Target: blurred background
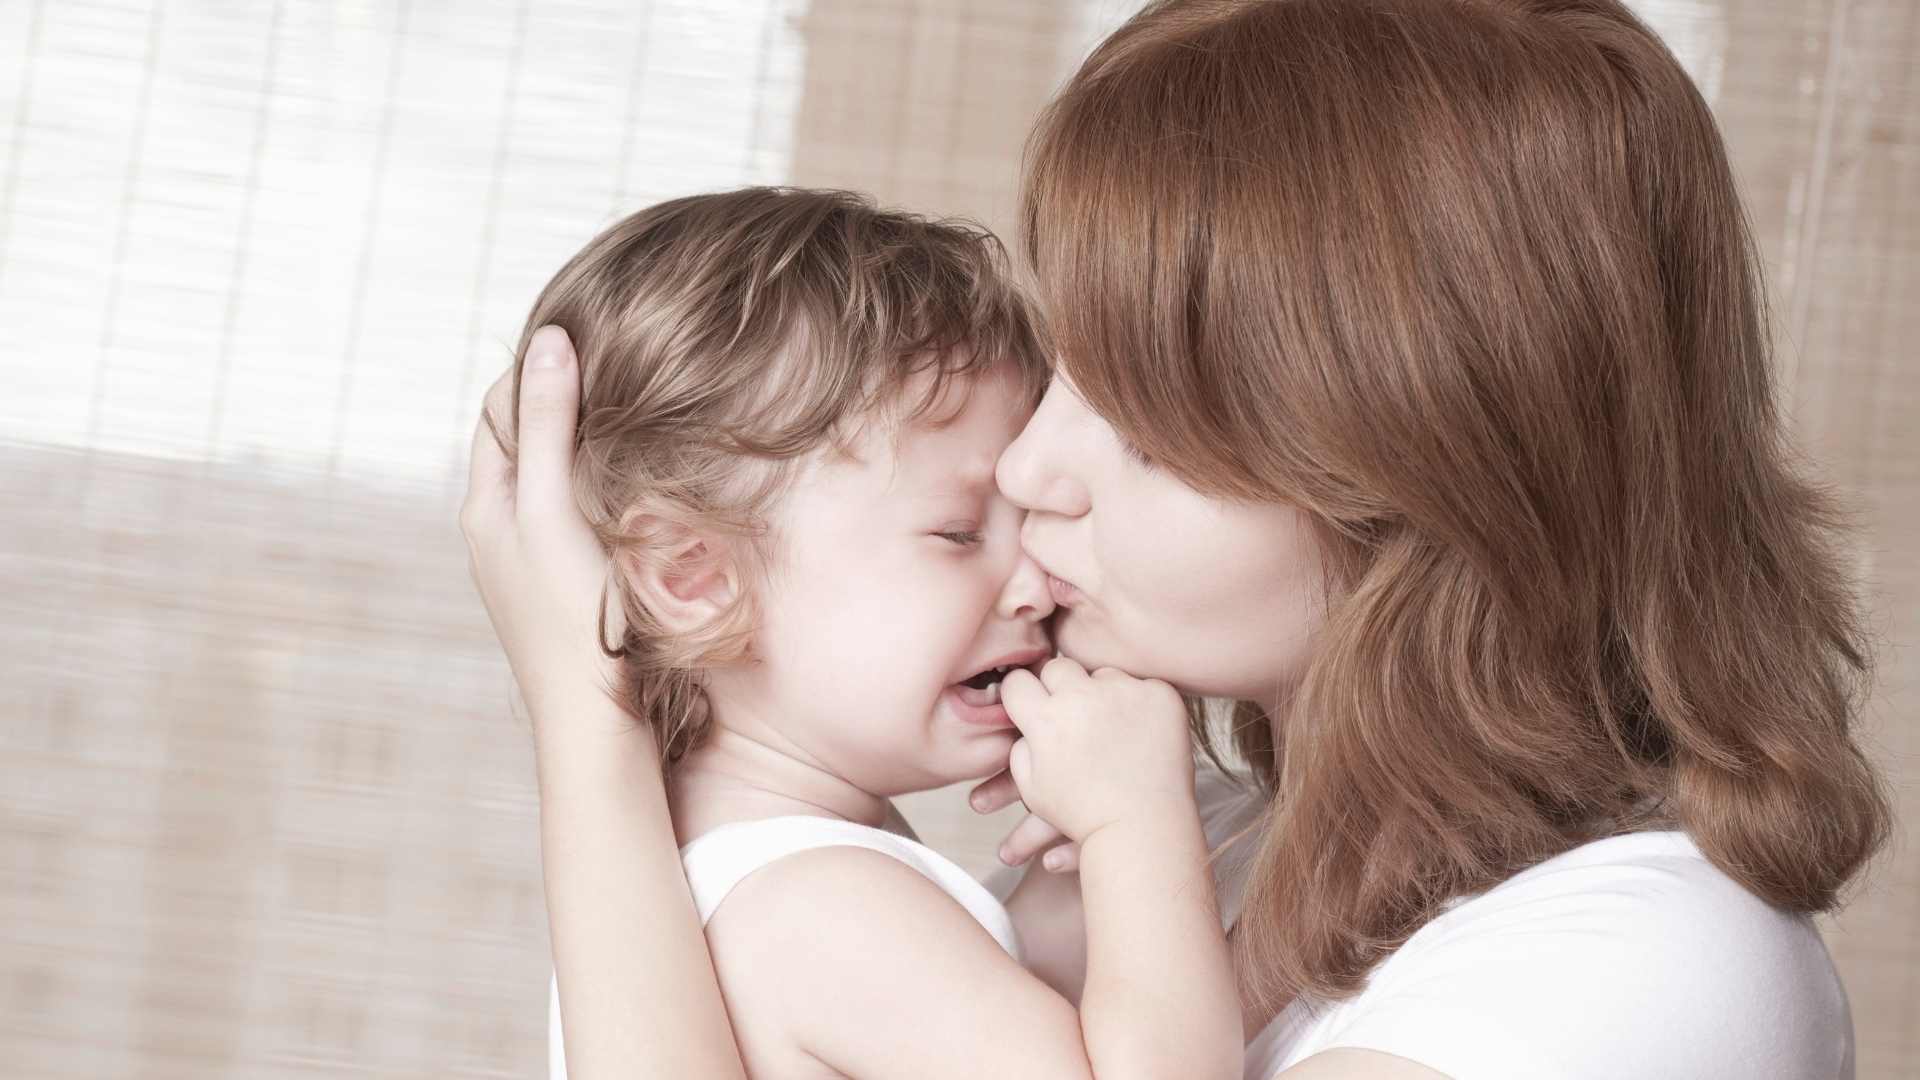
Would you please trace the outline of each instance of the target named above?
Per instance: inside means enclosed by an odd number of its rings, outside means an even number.
[[[10,1077],[543,1076],[548,962],[529,733],[510,705],[510,677],[470,585],[455,518],[479,395],[502,369],[538,286],[591,235],[623,213],[686,192],[762,181],[855,187],[918,209],[972,215],[1009,235],[1017,153],[1034,112],[1094,41],[1132,11],[1129,0],[0,0],[0,931],[0,1070]],[[1772,275],[1784,390],[1801,439],[1860,507],[1857,559],[1885,646],[1869,736],[1909,824],[1919,806],[1920,372],[1920,9],[1910,0],[1642,0],[1634,5],[1667,39],[1717,108]],[[1920,865],[1905,828],[1848,911],[1822,924],[1850,987],[1862,1078],[1920,1078]],[[950,790],[907,801],[923,837],[981,873],[1009,819],[977,820]]]

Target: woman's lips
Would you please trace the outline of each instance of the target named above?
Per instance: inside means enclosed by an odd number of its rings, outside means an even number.
[[[1047,587],[1056,607],[1074,607],[1084,601],[1084,596],[1078,588],[1069,582],[1049,574],[1047,574]]]

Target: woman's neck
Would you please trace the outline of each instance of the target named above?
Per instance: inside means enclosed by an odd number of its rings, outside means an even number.
[[[730,723],[717,717],[706,740],[677,765],[668,784],[669,807],[681,845],[713,827],[739,821],[791,815],[824,816],[880,828],[890,818],[891,804],[885,797],[872,794],[816,763],[772,730]]]

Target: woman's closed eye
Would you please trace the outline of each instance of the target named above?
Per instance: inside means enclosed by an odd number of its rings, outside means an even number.
[[[1152,469],[1156,466],[1153,461],[1131,441],[1124,438],[1116,436],[1119,445],[1123,453],[1131,460],[1145,469]]]

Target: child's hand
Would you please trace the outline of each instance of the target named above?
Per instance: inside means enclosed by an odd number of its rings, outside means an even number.
[[[1002,701],[1023,737],[1012,749],[1008,770],[1030,812],[1078,843],[1116,822],[1193,812],[1193,765],[1187,711],[1180,694],[1158,680],[1140,680],[1110,667],[1090,674],[1072,659],[1056,658],[1045,664],[1038,677],[1017,669],[1002,682]]]

